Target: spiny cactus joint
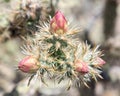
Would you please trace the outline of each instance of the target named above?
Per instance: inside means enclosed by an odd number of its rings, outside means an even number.
[[[40,26],[40,31],[35,33],[37,34],[35,36],[31,41],[31,38],[29,44],[27,44],[21,49],[23,49],[23,53],[27,55],[27,57],[26,57],[20,61],[19,65],[19,69],[24,72],[32,74],[30,80],[29,79],[29,84],[34,75],[37,75],[41,77],[41,81],[45,84],[47,85],[44,78],[47,77],[48,79],[53,78],[58,81],[58,84],[62,82],[64,80],[68,80],[68,90],[73,83],[74,85],[74,82],[81,83],[81,82],[87,86],[87,82],[91,80],[91,78],[94,78],[96,80],[97,76],[101,78],[100,74],[102,65],[106,63],[105,62],[102,58],[101,60],[102,53],[98,49],[98,47],[94,47],[93,49],[86,43],[79,41],[75,38],[73,38],[73,34],[74,36],[80,30],[70,28],[70,26],[69,24],[62,13],[59,11],[57,11],[54,17],[48,22]],[[27,60],[25,59],[28,58]]]

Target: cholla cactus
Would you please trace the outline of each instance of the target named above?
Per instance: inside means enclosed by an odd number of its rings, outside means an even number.
[[[63,81],[64,80],[68,80],[68,90],[73,83],[74,85],[74,82],[78,82],[76,84],[84,83],[87,87],[87,83],[86,82],[91,80],[91,78],[93,78],[97,81],[96,76],[101,77],[100,74],[101,71],[100,70],[102,65],[105,64],[105,61],[101,59],[102,54],[101,51],[98,50],[98,47],[94,47],[92,50],[90,47],[91,46],[86,43],[80,42],[78,39],[74,38],[74,35],[79,32],[79,28],[75,28],[75,29],[68,23],[63,14],[59,11],[57,11],[54,17],[47,22],[43,22],[39,28],[40,28],[40,31],[35,33],[37,34],[35,36],[32,40],[30,39],[26,45],[22,47],[23,51],[23,53],[27,55],[28,56],[22,59],[19,64],[19,69],[24,72],[32,74],[31,79],[30,77],[29,84],[32,77],[33,79],[34,75],[37,75],[41,77],[42,82],[46,84],[45,79],[43,79],[47,77],[48,79],[53,78],[59,83]],[[32,69],[33,71],[30,70]]]
[[[39,24],[39,21],[44,20],[46,20],[48,17],[49,13],[48,6],[49,8],[49,3],[46,3],[45,0],[20,0],[20,6],[14,13],[16,14],[13,14],[13,21],[12,19],[10,23],[10,27],[9,29],[11,33],[11,36],[16,36],[21,35],[23,36],[27,34],[27,35],[32,33],[36,32],[38,28],[35,26]]]

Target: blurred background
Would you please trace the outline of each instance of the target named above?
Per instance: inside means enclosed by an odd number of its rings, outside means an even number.
[[[32,0],[0,0],[0,96],[120,96],[120,0],[39,0],[39,3],[35,0],[37,2],[32,2]],[[78,37],[83,41],[86,41],[93,46],[100,45],[103,52],[105,54],[103,58],[107,63],[103,68],[103,73],[101,74],[104,79],[99,79],[98,82],[92,81],[89,84],[90,88],[87,88],[81,85],[81,87],[79,88],[72,87],[69,91],[64,91],[64,87],[65,82],[57,86],[46,87],[38,81],[33,81],[31,85],[27,88],[27,83],[29,76],[26,76],[26,74],[23,74],[17,70],[18,61],[22,58],[21,50],[20,48],[24,43],[22,36],[30,36],[39,29],[34,25],[39,24],[39,20],[46,20],[50,14],[52,17],[56,10],[61,10],[70,21],[74,21],[74,24],[81,27],[81,31]],[[52,81],[48,81],[51,85],[52,85]]]

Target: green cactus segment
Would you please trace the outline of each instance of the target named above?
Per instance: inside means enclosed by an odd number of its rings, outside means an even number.
[[[61,39],[54,36],[52,37],[54,38],[49,38],[45,40],[47,43],[50,43],[54,45],[58,42],[60,43],[60,47],[63,48],[68,46],[67,42],[66,41]]]
[[[47,39],[46,42],[52,44],[52,45],[48,50],[48,54],[49,52],[50,56],[59,60],[66,60],[66,56],[64,52],[63,53],[62,48],[64,48],[68,46],[67,42],[64,41],[64,40],[56,38],[57,37],[52,37],[54,38]],[[59,45],[57,45],[58,42]]]
[[[66,57],[64,52],[60,49],[56,50],[51,53],[51,51],[53,47],[51,47],[49,51],[49,52],[51,55],[53,57],[59,60],[66,60]]]

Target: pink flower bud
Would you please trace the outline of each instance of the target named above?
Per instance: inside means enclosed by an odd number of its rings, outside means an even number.
[[[79,72],[84,73],[88,73],[89,69],[88,70],[88,66],[86,62],[80,60],[76,60],[75,64],[76,68],[76,71]]]
[[[97,64],[95,65],[101,66],[105,64],[106,63],[102,58],[98,57],[97,56],[96,62]]]
[[[59,35],[62,34],[66,33],[67,29],[67,22],[63,14],[59,11],[58,10],[55,14],[55,15],[50,22],[50,31],[53,33],[55,33]]]
[[[27,56],[19,62],[18,68],[23,72],[28,73],[33,73],[35,72],[39,69],[40,65],[39,67],[38,62],[36,58],[32,56]]]

